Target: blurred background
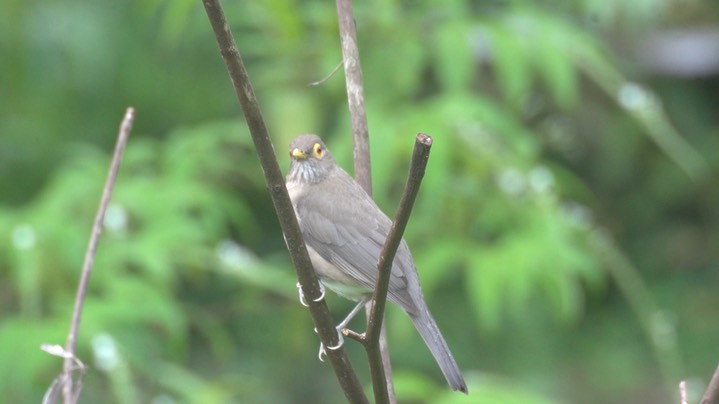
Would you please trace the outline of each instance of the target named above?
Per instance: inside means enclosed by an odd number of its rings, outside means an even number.
[[[407,403],[678,403],[678,381],[687,379],[692,400],[697,402],[719,360],[719,181],[719,8],[713,0],[435,1],[354,1],[370,131],[375,200],[392,217],[402,190],[416,132],[428,132],[435,140],[426,176],[406,236],[417,261],[426,298],[468,381],[471,396],[450,393],[433,359],[405,315],[394,307],[387,312],[390,344],[399,399]],[[80,329],[78,356],[89,365],[81,403],[258,403],[341,402],[345,399],[328,364],[317,361],[318,342],[308,312],[297,301],[294,275],[249,136],[201,2],[187,0],[63,1],[10,1],[0,16],[0,376],[0,402],[38,402],[62,368],[61,360],[39,350],[42,343],[64,344],[83,257],[122,113],[131,104],[138,111],[107,217]],[[342,166],[352,171],[350,130],[342,72],[314,88],[307,84],[327,76],[341,61],[335,2],[311,0],[223,2],[284,169],[288,166],[287,145],[298,134],[312,132],[322,135]],[[345,345],[369,391],[365,354],[356,343]],[[335,318],[340,320],[353,304],[331,295],[327,298]]]

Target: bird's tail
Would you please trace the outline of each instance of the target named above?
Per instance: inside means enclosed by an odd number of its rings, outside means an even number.
[[[410,314],[410,318],[429,349],[434,357],[447,381],[451,388],[456,391],[460,391],[466,394],[468,393],[467,386],[456,362],[452,355],[448,346],[426,305],[418,310],[417,314]]]

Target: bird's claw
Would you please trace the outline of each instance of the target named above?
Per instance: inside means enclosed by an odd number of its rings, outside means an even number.
[[[297,282],[296,285],[297,289],[298,287],[299,300],[301,304],[305,307],[309,307],[310,306],[306,303],[300,282]]]
[[[320,296],[313,300],[314,302],[318,302],[325,298],[325,288],[321,282],[319,284],[320,288],[320,292],[321,292]]]
[[[298,289],[299,299],[301,304],[305,307],[309,307],[305,299],[304,294],[302,290],[301,283],[297,282],[296,286]],[[312,300],[314,301],[312,302],[318,302],[325,298],[325,289],[322,283],[319,283],[321,295],[317,298]]]
[[[333,350],[333,351],[338,349],[342,347],[344,343],[344,338],[341,332],[341,328],[337,327],[338,342],[337,345],[333,346],[328,346],[326,349]],[[323,343],[321,341],[318,355],[318,359],[322,362],[324,362],[323,356],[326,356],[326,352],[325,348]],[[317,329],[315,327],[314,331],[317,333]]]

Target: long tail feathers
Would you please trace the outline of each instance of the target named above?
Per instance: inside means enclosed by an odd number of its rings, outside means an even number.
[[[467,394],[468,390],[465,382],[460,370],[447,345],[435,321],[426,306],[423,310],[419,310],[418,315],[410,315],[410,318],[434,357],[447,381],[451,388],[456,391],[460,391]]]

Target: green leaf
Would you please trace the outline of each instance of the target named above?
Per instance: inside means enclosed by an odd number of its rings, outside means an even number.
[[[466,92],[470,90],[471,83],[476,71],[476,65],[470,50],[470,32],[469,25],[456,22],[451,24],[443,24],[438,27],[435,36],[434,50],[437,55],[435,61],[437,65],[437,71],[439,80],[443,88],[449,92]]]
[[[495,24],[487,25],[487,34],[490,41],[495,74],[500,88],[509,102],[516,106],[522,103],[527,96],[531,88],[533,74],[529,57],[530,53],[525,43],[526,39],[510,28],[508,23],[503,21],[505,25]]]
[[[558,105],[564,109],[568,109],[576,105],[578,96],[577,72],[573,62],[571,46],[573,41],[565,39],[576,34],[576,30],[569,29],[562,22],[552,18],[543,18],[538,21],[537,34],[534,49],[534,62],[537,66],[538,71]]]

